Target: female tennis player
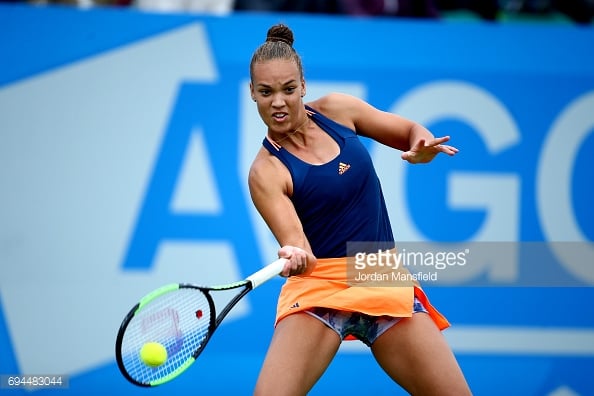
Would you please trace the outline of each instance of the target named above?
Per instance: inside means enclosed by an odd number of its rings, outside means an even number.
[[[308,103],[303,102],[306,88],[301,59],[293,47],[293,33],[286,25],[275,25],[269,29],[266,40],[254,53],[250,64],[251,94],[267,130],[263,143],[250,169],[249,186],[253,202],[281,246],[278,255],[289,260],[281,274],[287,278],[279,297],[274,334],[255,388],[255,395],[305,395],[328,368],[343,339],[358,339],[368,345],[380,366],[395,382],[413,395],[469,395],[470,390],[455,358],[440,331],[450,324],[432,305],[418,285],[392,287],[371,287],[351,286],[346,278],[347,244],[352,241],[373,241],[377,247],[393,248],[395,244],[380,184],[369,155],[357,135],[368,137],[402,152],[402,159],[414,164],[430,162],[439,153],[454,155],[459,150],[447,144],[449,137],[436,138],[424,127],[408,119],[379,110],[359,99],[343,94],[333,93]]]

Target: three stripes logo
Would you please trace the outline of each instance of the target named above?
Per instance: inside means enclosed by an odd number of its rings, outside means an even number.
[[[338,171],[339,175],[343,175],[350,167],[350,164],[345,164],[347,163],[340,162],[338,167]]]

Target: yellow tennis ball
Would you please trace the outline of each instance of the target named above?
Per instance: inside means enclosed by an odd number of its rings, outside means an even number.
[[[142,347],[140,351],[140,358],[142,362],[151,367],[157,367],[163,364],[167,359],[167,351],[165,347],[160,343],[156,342],[146,342]]]

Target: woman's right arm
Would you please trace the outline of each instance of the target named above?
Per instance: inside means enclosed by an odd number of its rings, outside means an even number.
[[[292,186],[290,173],[278,159],[270,155],[265,149],[261,149],[253,163],[249,172],[248,183],[252,200],[256,208],[281,246],[278,252],[279,256],[289,260],[282,273],[283,276],[289,276],[310,273],[314,268],[317,260],[313,253],[291,200]]]

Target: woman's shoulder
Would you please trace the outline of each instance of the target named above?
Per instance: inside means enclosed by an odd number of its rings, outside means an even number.
[[[335,121],[345,125],[349,125],[353,124],[353,115],[356,113],[357,107],[362,101],[356,97],[343,93],[333,92],[319,98],[311,102],[305,103],[314,110]]]
[[[354,106],[359,99],[354,96],[338,92],[332,92],[306,104],[321,113],[333,113],[339,111],[345,111],[345,106]]]
[[[263,182],[270,181],[271,176],[277,176],[287,169],[282,164],[280,160],[263,147],[261,147],[252,162],[248,175],[248,180],[251,181]]]
[[[265,196],[270,196],[276,193],[281,193],[286,195],[292,192],[291,176],[287,168],[282,164],[280,160],[265,149],[261,148],[252,163],[248,175],[248,186],[252,194],[264,193]]]
[[[254,175],[261,175],[262,173],[275,166],[274,156],[269,153],[264,147],[260,147],[260,148],[251,164],[250,169],[250,178],[253,172]]]

